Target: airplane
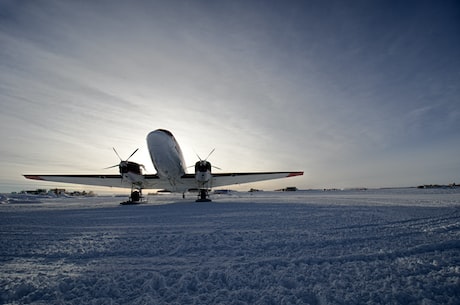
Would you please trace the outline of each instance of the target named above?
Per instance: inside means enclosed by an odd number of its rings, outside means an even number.
[[[144,174],[142,170],[143,165],[128,160],[137,152],[137,148],[128,159],[124,160],[115,152],[120,159],[119,168],[119,175],[106,174],[76,175],[28,174],[22,175],[28,179],[77,184],[127,188],[131,188],[131,195],[128,201],[121,204],[137,204],[142,202],[142,189],[161,189],[181,193],[185,199],[185,192],[192,190],[198,190],[198,197],[197,202],[211,201],[209,197],[209,192],[212,188],[237,184],[283,178],[299,176],[303,175],[303,171],[283,172],[251,172],[229,173],[212,173],[212,165],[207,159],[214,150],[203,160],[198,156],[199,160],[195,164],[195,174],[190,174],[186,172],[187,167],[180,146],[171,132],[164,129],[158,129],[149,133],[146,140],[152,162],[157,174]]]

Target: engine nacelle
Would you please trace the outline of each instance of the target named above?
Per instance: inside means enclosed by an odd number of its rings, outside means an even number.
[[[212,176],[211,173],[211,166],[210,162],[201,160],[201,161],[196,162],[195,167],[195,177],[197,181],[198,182],[202,184],[209,182]]]
[[[135,162],[127,161],[121,161],[119,165],[119,170],[121,175],[129,173],[137,174],[138,175],[142,175],[142,168],[143,166]]]

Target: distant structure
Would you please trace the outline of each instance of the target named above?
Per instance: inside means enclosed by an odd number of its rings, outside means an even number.
[[[447,185],[429,184],[425,185],[421,185],[417,186],[417,188],[422,189],[427,189],[444,188],[455,188],[459,186],[459,185],[454,182],[454,183],[449,184]]]
[[[45,189],[27,190],[21,191],[20,194],[35,195],[54,195],[59,196],[63,195],[70,196],[79,196],[90,197],[95,196],[94,192],[92,191],[87,192],[85,191],[76,191],[68,192],[64,189],[54,188],[56,189],[51,189],[49,190]]]
[[[298,188],[294,186],[290,186],[292,187],[288,187],[281,189],[276,190],[274,191],[290,192],[294,191],[298,191]]]
[[[32,195],[47,195],[48,193],[49,192],[45,189],[38,189],[34,190],[26,190],[19,193],[25,194]]]
[[[235,192],[234,190],[226,189],[216,189],[218,190],[214,190],[213,193],[216,194],[224,195],[225,194],[231,194]]]

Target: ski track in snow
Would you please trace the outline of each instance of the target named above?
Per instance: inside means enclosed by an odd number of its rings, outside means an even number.
[[[460,304],[460,189],[434,190],[400,189],[384,190],[322,192],[317,191],[284,193],[264,192],[214,196],[212,203],[194,203],[192,194],[185,200],[176,195],[161,195],[148,197],[149,203],[136,206],[118,206],[122,198],[109,197],[75,198],[9,199],[7,195],[1,196],[0,214],[0,304]]]

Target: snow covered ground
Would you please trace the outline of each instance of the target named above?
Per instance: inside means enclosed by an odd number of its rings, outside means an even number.
[[[276,193],[272,192],[242,193],[214,196],[212,203],[194,203],[192,195],[184,200],[178,195],[160,195],[148,197],[149,204],[134,206],[119,206],[125,198],[105,197],[83,198],[40,198],[0,196],[0,258],[0,304],[460,304],[460,189],[394,189],[380,190],[323,192],[315,191]]]

